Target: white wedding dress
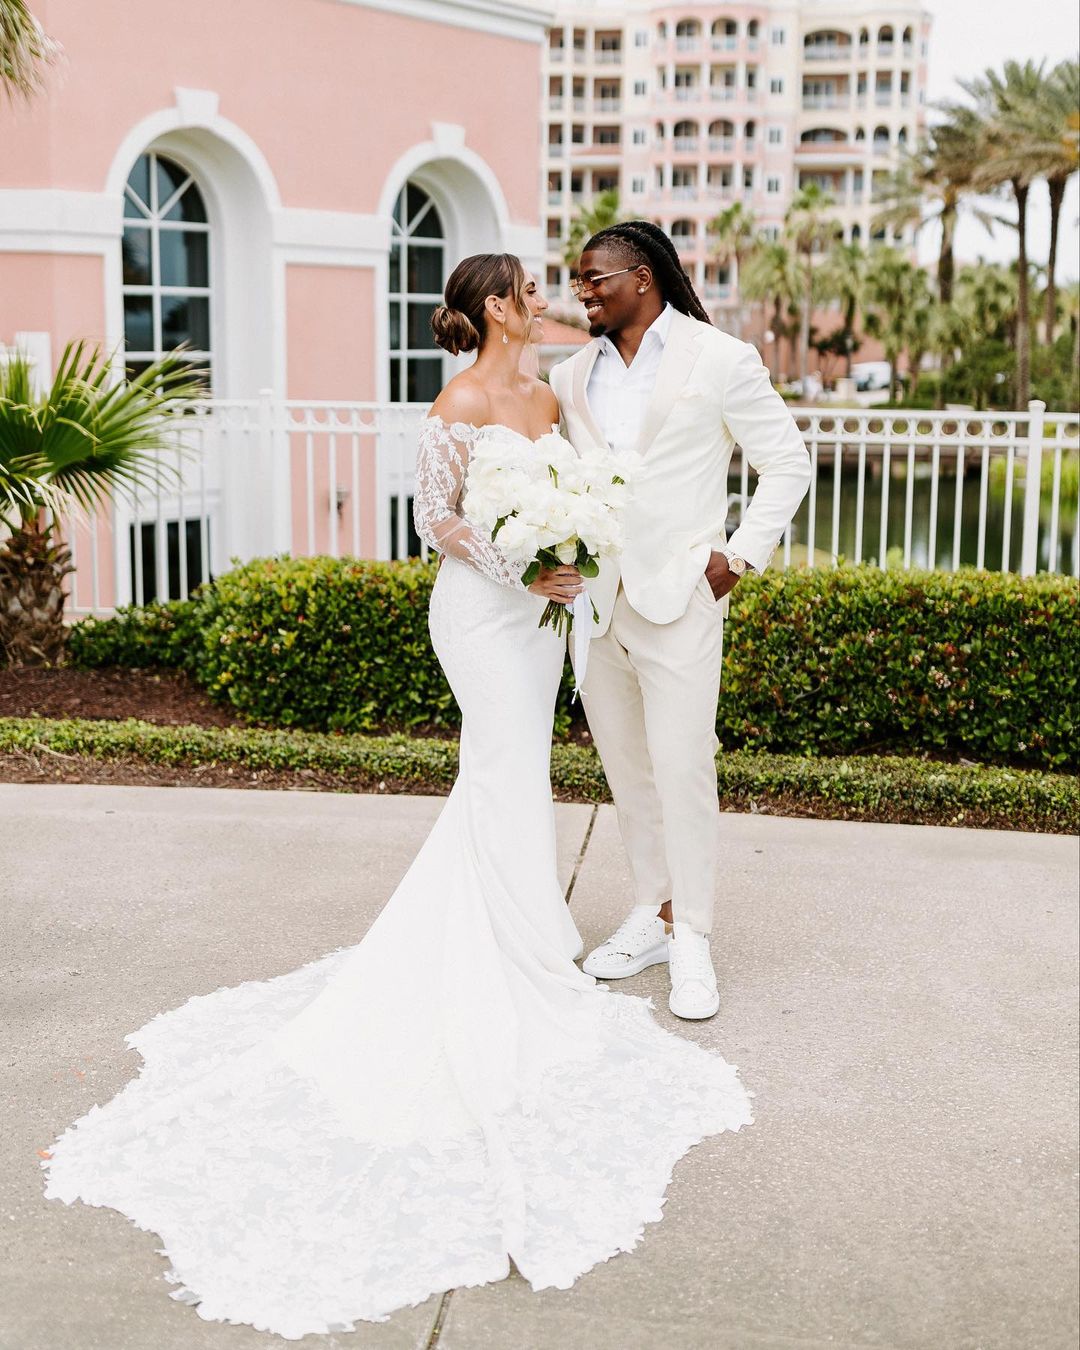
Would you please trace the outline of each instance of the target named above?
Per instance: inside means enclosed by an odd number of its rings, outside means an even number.
[[[549,764],[552,718],[566,644],[537,623],[545,601],[527,592],[492,543],[472,529],[458,509],[470,445],[480,436],[513,438],[518,451],[537,444],[504,427],[474,428],[428,418],[421,430],[416,515],[420,533],[445,554],[430,602],[431,639],[463,712],[460,775],[434,828],[402,882],[361,943],[278,978],[216,991],[159,1016],[127,1039],[144,1060],[140,1075],[104,1107],[95,1107],[57,1141],[48,1164],[47,1196],[114,1208],[162,1238],[176,1292],[205,1318],[248,1324],[290,1339],[377,1319],[449,1288],[505,1278],[511,1258],[533,1288],[566,1287],[595,1264],[635,1246],[646,1223],[658,1220],[674,1162],[703,1137],[749,1123],[750,1103],[733,1066],[656,1026],[645,1001],[599,988],[573,964],[581,943],[557,882]]]

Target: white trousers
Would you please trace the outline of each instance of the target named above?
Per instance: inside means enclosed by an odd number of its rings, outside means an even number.
[[[718,871],[719,817],[715,755],[719,745],[715,732],[723,646],[723,610],[703,575],[684,615],[669,624],[653,624],[632,609],[620,584],[608,632],[590,643],[589,663],[581,697],[612,793],[633,879],[637,904],[659,905],[671,899],[674,918],[705,934],[711,931]]]

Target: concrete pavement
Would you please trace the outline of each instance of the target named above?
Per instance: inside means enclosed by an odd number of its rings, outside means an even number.
[[[627,986],[654,996],[662,1018],[737,1063],[756,1098],[754,1128],[701,1144],[677,1167],[664,1215],[637,1250],[591,1271],[571,1291],[534,1294],[520,1278],[438,1299],[353,1334],[305,1340],[315,1350],[548,1350],[757,1350],[766,1347],[887,1347],[903,1350],[1069,1350],[1076,1344],[1076,838],[726,815],[725,888],[714,945],[722,984],[722,1012],[708,1024],[677,1024],[666,1011],[665,969],[653,968]],[[94,1102],[109,1098],[136,1068],[122,1035],[195,993],[280,973],[361,936],[393,889],[441,806],[440,799],[215,790],[0,785],[0,941],[6,973],[0,998],[4,1116],[0,1189],[0,1350],[239,1350],[284,1343],[246,1328],[208,1324],[168,1297],[156,1241],[113,1213],[44,1202],[36,1152]],[[603,937],[627,906],[627,872],[610,807],[558,806],[561,872],[587,946]]]

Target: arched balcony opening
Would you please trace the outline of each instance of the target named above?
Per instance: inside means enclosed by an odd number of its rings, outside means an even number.
[[[880,125],[874,128],[872,147],[875,153],[887,153],[889,148],[890,142],[889,130],[886,126]]]
[[[717,50],[735,50],[738,40],[738,26],[736,21],[731,19],[716,19],[711,26],[712,47]]]
[[[718,119],[710,123],[708,128],[709,150],[714,152],[729,153],[733,151],[736,131],[734,122],[726,119]]]
[[[849,59],[853,49],[852,35],[844,30],[820,29],[806,34],[803,41],[804,51],[804,58],[810,61],[832,61]]]
[[[892,54],[895,45],[894,36],[894,31],[891,25],[884,25],[879,28],[877,39],[877,50],[879,56],[887,56]]]
[[[697,50],[700,44],[702,32],[702,27],[698,19],[688,18],[677,21],[675,28],[676,48],[680,51],[688,51]]]
[[[683,120],[676,123],[673,129],[673,147],[675,151],[689,152],[696,151],[698,147],[699,127],[698,122],[691,120]]]
[[[800,137],[800,144],[836,144],[847,143],[848,139],[846,132],[833,127],[816,127],[803,132]]]

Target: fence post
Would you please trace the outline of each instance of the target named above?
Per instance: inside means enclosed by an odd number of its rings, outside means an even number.
[[[1031,576],[1036,573],[1038,562],[1038,542],[1040,518],[1041,478],[1042,457],[1046,403],[1040,400],[1031,400],[1028,405],[1029,412],[1025,485],[1020,564],[1020,576]],[[1010,508],[1011,503],[1006,503],[1006,510]]]
[[[277,426],[275,420],[274,393],[269,387],[259,390],[258,401],[259,446],[269,459],[270,552],[278,553],[291,551],[292,544],[291,499],[291,471],[288,433]]]

